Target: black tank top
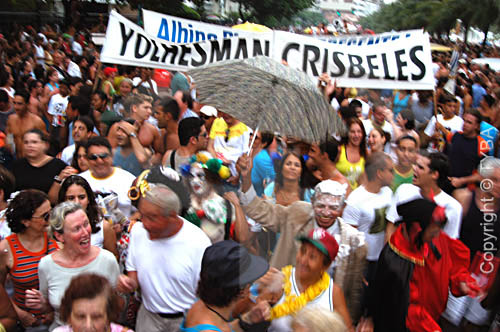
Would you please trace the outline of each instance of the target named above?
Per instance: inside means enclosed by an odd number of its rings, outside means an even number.
[[[496,254],[500,244],[500,228],[499,211],[493,212],[486,211],[483,213],[478,207],[475,200],[476,194],[473,190],[470,206],[466,215],[462,218],[462,222],[460,234],[460,239],[470,250],[470,256],[471,262],[477,251],[483,252],[487,251]],[[488,209],[492,205],[485,205]]]

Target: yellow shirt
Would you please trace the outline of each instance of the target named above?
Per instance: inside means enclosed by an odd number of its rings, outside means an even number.
[[[347,160],[345,145],[341,146],[340,156],[338,161],[335,167],[346,177],[350,184],[352,189],[356,189],[358,185],[357,181],[359,177],[364,171],[364,167],[365,161],[364,157],[361,157],[359,161],[355,163],[352,163]]]

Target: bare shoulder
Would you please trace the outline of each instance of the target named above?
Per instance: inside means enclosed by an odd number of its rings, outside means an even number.
[[[472,193],[469,189],[465,188],[461,188],[463,189],[458,189],[453,192],[453,196],[462,206],[463,207],[468,206],[472,197]]]

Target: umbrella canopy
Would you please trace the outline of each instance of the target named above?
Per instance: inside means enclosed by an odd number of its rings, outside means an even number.
[[[313,81],[304,73],[284,65],[267,57],[261,56],[249,59],[220,62],[201,68],[194,69],[187,72],[196,80],[197,96],[201,103],[214,106],[218,109],[233,116],[252,128],[258,128],[265,132],[277,132],[281,134],[302,139],[309,142],[317,142],[323,140],[329,134],[342,134],[345,129],[342,122],[333,109],[321,94]]]
[[[245,23],[232,26],[233,29],[237,29],[245,31],[254,32],[272,32],[272,30],[266,26],[248,22],[245,22]]]
[[[450,47],[449,47],[442,45],[434,43],[431,43],[431,51],[442,52],[451,52],[453,49]]]

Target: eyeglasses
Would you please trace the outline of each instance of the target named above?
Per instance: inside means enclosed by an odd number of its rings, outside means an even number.
[[[99,154],[94,154],[88,155],[88,157],[87,158],[92,161],[96,161],[98,158],[103,159],[107,158],[111,155],[108,153],[103,153]]]
[[[204,120],[209,120],[210,118],[211,117],[203,114],[201,114],[200,117]]]
[[[42,219],[47,222],[48,222],[50,215],[50,214],[51,213],[47,212],[41,216],[32,216],[32,218]]]

